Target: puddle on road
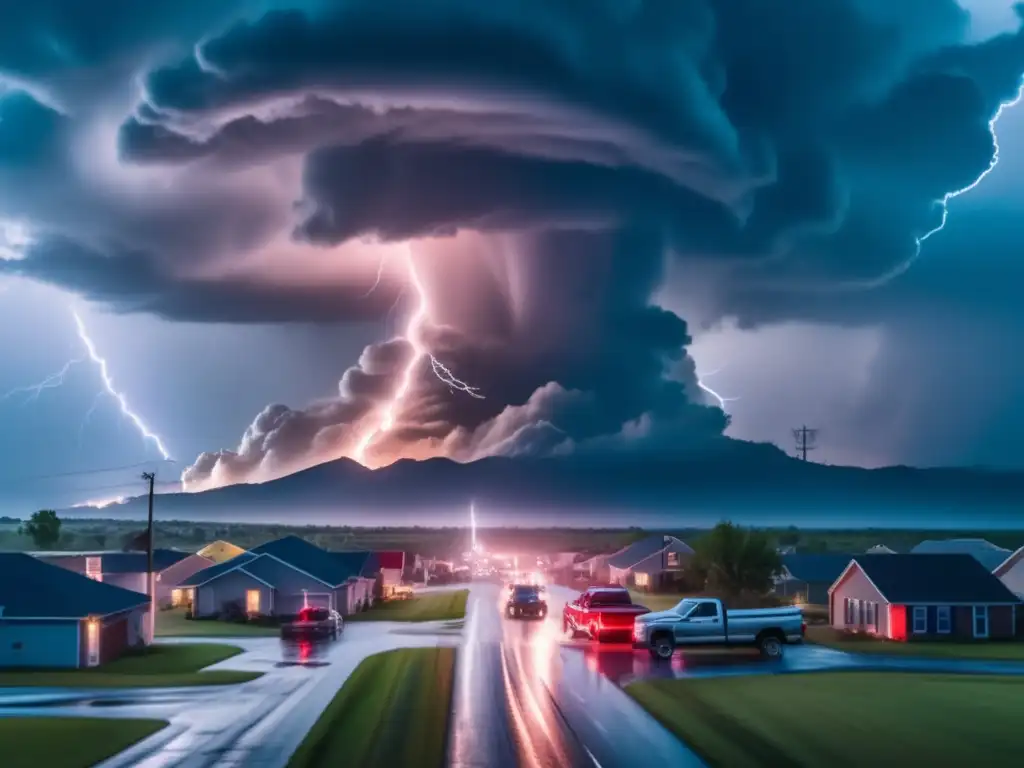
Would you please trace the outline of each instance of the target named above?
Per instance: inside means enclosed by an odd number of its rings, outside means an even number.
[[[329,666],[331,662],[321,661],[278,661],[274,666],[278,668],[295,667],[308,667],[313,668]]]

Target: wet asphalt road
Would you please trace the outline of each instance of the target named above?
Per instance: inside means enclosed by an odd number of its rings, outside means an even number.
[[[466,630],[456,672],[455,711],[450,739],[449,764],[455,768],[580,766],[614,768],[651,763],[685,767],[702,765],[702,761],[642,710],[621,688],[636,680],[654,678],[695,678],[851,670],[1024,675],[1024,663],[851,654],[815,645],[788,646],[782,661],[763,661],[755,650],[735,649],[727,651],[704,649],[676,655],[670,663],[658,662],[626,645],[566,640],[560,628],[563,603],[578,593],[556,586],[548,587],[549,616],[544,621],[503,619],[502,610],[507,591],[498,585],[473,584]]]
[[[456,673],[455,710],[450,737],[449,764],[455,768],[503,767],[550,768],[585,766],[603,768],[636,765],[638,754],[646,761],[684,767],[702,765],[701,761],[630,699],[615,682],[615,675],[605,676],[602,658],[617,658],[619,664],[641,657],[626,646],[602,646],[598,652],[587,643],[565,642],[560,620],[564,603],[577,593],[556,586],[548,589],[549,616],[543,620],[510,620],[502,617],[506,590],[499,585],[473,584],[465,635]]]

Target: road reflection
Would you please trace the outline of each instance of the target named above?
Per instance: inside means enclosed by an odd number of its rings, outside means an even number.
[[[282,660],[275,666],[305,666],[312,667],[325,666],[330,663],[327,659],[335,642],[340,642],[328,638],[320,639],[298,638],[281,639],[281,654]]]

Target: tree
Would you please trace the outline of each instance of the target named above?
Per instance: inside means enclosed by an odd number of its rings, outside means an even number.
[[[784,532],[779,535],[778,540],[780,545],[787,546],[795,546],[801,541],[801,535],[799,529],[794,526],[789,526]]]
[[[61,521],[54,510],[41,510],[32,514],[29,520],[21,527],[20,532],[24,535],[30,536],[38,549],[47,549],[52,547],[58,542],[60,537]]]
[[[696,542],[694,562],[694,569],[705,575],[708,589],[726,596],[734,597],[745,593],[764,594],[771,588],[772,576],[781,570],[781,560],[770,540],[763,532],[740,527],[728,522],[721,522],[713,530]]]

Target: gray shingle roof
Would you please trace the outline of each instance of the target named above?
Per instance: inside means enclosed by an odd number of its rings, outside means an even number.
[[[341,553],[329,552],[297,536],[291,535],[269,542],[249,550],[254,554],[270,554],[298,568],[330,586],[337,586],[342,584],[354,575],[358,575],[358,569],[353,574],[347,561],[338,557]],[[365,561],[366,553],[362,553]]]
[[[855,556],[850,554],[821,553],[817,554],[796,554],[781,556],[782,563],[795,579],[809,583],[826,583],[830,585],[839,577]]]
[[[889,602],[899,604],[930,603],[971,603],[980,604],[1015,603],[1020,601],[1007,587],[973,556],[966,554],[893,554],[859,555],[854,559],[871,581]]]
[[[607,562],[610,567],[626,570],[630,568],[667,547],[671,542],[671,538],[663,535],[655,535],[640,540],[622,550],[611,557]],[[670,541],[666,543],[667,537]]]
[[[125,611],[148,604],[149,599],[146,595],[94,580],[73,571],[47,563],[24,553],[0,553],[0,603],[3,618],[68,618],[79,619],[91,616],[104,616]]]
[[[924,540],[912,549],[910,553],[919,554],[927,553],[934,554],[967,554],[973,556],[990,572],[996,568],[1010,556],[1011,551],[998,546],[983,539],[949,539],[947,540]]]
[[[232,570],[254,559],[257,556],[249,552],[245,552],[221,563],[213,565],[207,568],[200,570],[178,584],[177,588],[190,588],[199,586]]]

